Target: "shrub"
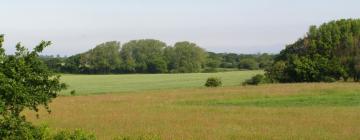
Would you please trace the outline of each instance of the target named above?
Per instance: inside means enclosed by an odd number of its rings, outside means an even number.
[[[52,135],[52,140],[96,140],[96,138],[94,134],[86,132],[80,129],[78,129],[74,131],[65,130],[67,131],[62,131],[58,133],[53,136]]]
[[[30,123],[22,120],[18,120],[17,118],[10,118],[5,120],[1,120],[0,127],[0,140],[96,140],[96,136],[92,134],[79,129],[74,131],[61,131],[57,133],[52,133],[55,131],[52,131],[49,127],[45,125],[39,126],[34,126]]]
[[[326,78],[325,76],[322,80],[327,83],[333,83],[337,81],[335,78],[326,76]]]
[[[247,58],[242,60],[241,60],[238,65],[239,70],[240,69],[253,70],[259,69],[259,64],[255,59]]]
[[[33,133],[36,131],[34,126],[31,125],[31,123],[24,121],[23,118],[9,117],[7,117],[3,119],[0,119],[0,139],[8,140],[25,139],[34,139],[39,136],[35,135],[38,133]]]
[[[161,140],[160,136],[152,134],[148,134],[146,135],[132,136],[133,137],[127,136],[123,136],[117,137],[113,140]]]
[[[205,84],[206,87],[217,87],[222,86],[222,82],[220,78],[213,77],[209,77],[211,78],[208,78]]]
[[[266,79],[264,75],[259,74],[254,76],[250,79],[246,80],[243,84],[244,85],[258,85],[262,83],[266,83]]]
[[[76,90],[73,90],[69,93],[73,96],[77,95],[76,94]]]
[[[209,68],[205,68],[202,72],[203,73],[215,73],[219,71],[215,68],[213,68],[207,67]]]

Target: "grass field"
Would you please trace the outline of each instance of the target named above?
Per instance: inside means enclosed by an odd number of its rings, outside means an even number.
[[[224,86],[232,86],[239,85],[245,80],[256,74],[263,73],[262,71],[234,71],[232,72],[208,73],[175,74],[144,74],[122,75],[63,75],[62,80],[70,86],[68,90],[62,92],[62,95],[69,95],[71,90],[75,90],[79,95],[84,95],[106,93],[122,92],[137,91],[152,90],[171,89],[175,89],[194,88],[203,87],[207,78],[210,77],[218,77],[222,79]]]
[[[28,118],[37,124],[47,123],[53,129],[69,129],[82,128],[96,133],[99,139],[109,139],[121,135],[135,137],[141,135],[155,135],[161,139],[172,140],[211,140],[230,139],[266,139],[317,140],[321,139],[332,140],[360,140],[360,83],[336,83],[328,84],[320,83],[318,84],[286,84],[254,86],[237,86],[218,88],[203,88],[163,90],[135,91],[124,92],[120,94],[105,94],[89,96],[77,96],[73,97],[67,96],[59,97],[51,104],[52,114],[40,113],[41,118],[37,120],[33,113],[27,113]]]

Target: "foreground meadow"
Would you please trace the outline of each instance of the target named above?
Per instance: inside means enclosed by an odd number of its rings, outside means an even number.
[[[113,75],[63,75],[62,78],[63,82],[67,83],[69,86],[68,90],[62,92],[62,95],[69,95],[71,90],[75,90],[77,94],[84,95],[98,94],[105,93],[123,92],[136,91],[153,90],[168,89],[177,89],[194,88],[203,87],[205,82],[208,77],[218,77],[222,79],[224,86],[236,86],[241,84],[245,80],[257,74],[263,73],[263,71],[233,71],[231,72],[207,73],[200,73],[178,74],[135,74]]]
[[[156,90],[105,94],[89,96],[65,96],[57,98],[51,105],[52,113],[39,112],[41,117],[37,120],[34,113],[27,113],[28,118],[37,124],[47,124],[54,129],[72,129],[81,128],[95,133],[99,139],[110,139],[119,135],[134,137],[145,135],[150,135],[169,140],[195,140],[204,139],[208,140],[231,139],[325,139],[360,140],[360,84],[354,83],[336,83],[328,84],[320,83],[318,84],[287,84],[238,87],[208,88],[179,89],[169,90]]]

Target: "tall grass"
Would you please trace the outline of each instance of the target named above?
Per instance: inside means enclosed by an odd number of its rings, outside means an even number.
[[[203,88],[148,91],[128,92],[121,94],[109,94],[89,96],[74,96],[60,97],[51,104],[52,114],[48,115],[45,111],[40,113],[41,119],[36,119],[36,114],[26,113],[34,123],[46,123],[53,129],[73,129],[80,128],[95,132],[99,139],[109,139],[119,136],[126,136],[131,139],[148,134],[153,134],[162,139],[168,140],[179,139],[194,140],[203,139],[210,140],[233,139],[311,139],[316,140],[321,139],[356,140],[360,139],[360,109],[358,101],[360,85],[356,83],[343,83],[323,84],[294,84],[228,87],[218,88]],[[198,104],[183,104],[192,102]]]

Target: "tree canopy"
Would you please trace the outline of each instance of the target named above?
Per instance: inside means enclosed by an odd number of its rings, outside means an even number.
[[[194,43],[185,41],[175,43],[175,45],[171,46],[161,41],[153,39],[144,39],[140,40],[133,40],[121,45],[116,41],[105,42],[86,52],[67,57],[54,56],[43,56],[42,58],[49,68],[56,72],[65,73],[98,74],[121,73],[183,73],[206,72],[216,72],[218,68],[229,68],[245,70],[263,69],[271,65],[274,55],[268,54],[246,54],[224,53],[220,53],[208,52]]]
[[[305,37],[300,39],[293,44],[287,46],[275,59],[273,66],[267,70],[267,76],[272,80],[276,82],[312,82],[331,81],[352,79],[359,82],[360,76],[360,19],[343,19],[345,20],[332,21],[328,23],[325,23],[318,27],[312,25]]]

